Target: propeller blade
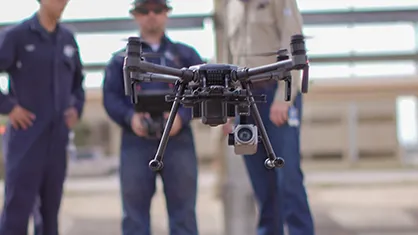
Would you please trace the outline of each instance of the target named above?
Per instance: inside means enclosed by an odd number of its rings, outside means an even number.
[[[307,40],[313,39],[315,37],[311,36],[305,36],[304,34],[304,39]]]
[[[290,52],[286,49],[280,49],[280,50],[272,52],[252,53],[254,54],[240,54],[237,56],[248,57],[264,57],[271,56],[286,55],[290,55]],[[309,52],[308,48],[306,51],[307,52]]]
[[[283,55],[281,54],[285,55],[288,54],[288,50],[286,49],[280,49],[280,50],[272,52],[255,53],[253,54],[243,54],[239,56],[272,56]]]
[[[276,56],[280,55],[286,53],[284,54],[289,54],[289,51],[285,49],[281,49],[277,51],[267,52],[258,53],[246,54],[239,54],[236,56],[243,57],[261,57]],[[305,40],[315,38],[311,36],[308,36],[302,35]]]
[[[265,53],[260,53],[250,54],[247,56],[273,56],[278,54],[278,52],[263,52]]]

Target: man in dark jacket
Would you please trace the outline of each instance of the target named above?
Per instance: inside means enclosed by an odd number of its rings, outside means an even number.
[[[44,235],[58,235],[58,217],[66,171],[66,148],[69,130],[73,127],[78,120],[82,112],[84,104],[84,91],[82,87],[83,80],[82,67],[77,44],[72,33],[58,23],[62,13],[67,4],[68,0],[40,0],[40,7],[38,12],[28,19],[0,33],[0,70],[8,73],[10,80],[9,94],[0,94],[0,113],[9,116],[9,122],[4,138],[5,172],[5,196],[4,205],[0,222],[0,235],[17,235],[26,234],[29,217],[35,204],[35,200],[39,195],[40,201],[40,212],[42,216]]]
[[[150,211],[151,201],[155,192],[157,173],[149,169],[148,163],[155,155],[160,140],[147,138],[147,132],[142,120],[147,117],[147,113],[135,113],[134,109],[129,97],[124,96],[123,75],[123,69],[124,51],[116,53],[107,65],[103,87],[104,105],[107,112],[111,119],[117,123],[122,129],[120,173],[121,190],[123,209],[123,218],[122,225],[123,235],[150,235]],[[170,235],[198,235],[195,211],[197,188],[197,162],[193,135],[189,123],[191,119],[191,109],[181,107],[173,125],[164,160],[165,167],[159,174],[163,180],[170,225]],[[144,43],[143,52],[155,52],[163,56],[157,58],[147,58],[148,62],[179,68],[203,63],[197,52],[185,44],[172,42],[165,34],[168,13],[171,9],[164,0],[140,0],[134,2],[134,6],[131,12],[140,29],[140,36]],[[169,85],[165,83],[141,83],[140,89],[144,91],[149,90],[164,90],[169,89]]]

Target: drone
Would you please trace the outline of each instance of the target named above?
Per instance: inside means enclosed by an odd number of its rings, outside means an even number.
[[[291,83],[291,70],[303,70],[301,89],[302,93],[308,93],[309,73],[309,61],[306,54],[305,39],[304,35],[292,35],[290,45],[291,53],[284,49],[277,51],[277,62],[253,68],[241,67],[231,64],[201,64],[179,69],[156,64],[145,61],[142,50],[142,40],[138,37],[129,37],[127,44],[123,67],[125,95],[131,97],[132,103],[138,103],[136,84],[143,82],[162,82],[174,84],[174,93],[165,96],[166,102],[172,102],[171,110],[164,128],[155,157],[148,163],[152,171],[160,171],[163,167],[163,158],[172,126],[180,105],[192,109],[192,118],[200,118],[203,124],[213,127],[227,123],[228,119],[239,115],[240,122],[229,135],[228,145],[234,145],[235,153],[250,155],[256,153],[258,144],[261,139],[267,153],[267,158],[264,163],[265,167],[269,169],[284,167],[284,159],[276,157],[259,112],[256,103],[266,102],[266,95],[253,95],[252,90],[254,83],[272,80],[285,81],[286,87],[285,99],[290,101]],[[255,125],[249,124],[247,118],[252,115]]]

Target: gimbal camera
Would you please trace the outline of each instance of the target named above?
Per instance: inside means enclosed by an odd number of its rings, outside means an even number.
[[[258,102],[266,102],[265,95],[253,95],[251,91],[252,83],[270,80],[286,80],[286,99],[290,100],[291,82],[290,70],[303,70],[302,90],[305,94],[308,90],[309,74],[308,76],[309,62],[306,54],[305,39],[303,35],[295,35],[290,39],[291,59],[286,50],[280,50],[278,57],[278,62],[253,68],[239,68],[235,65],[227,64],[202,64],[180,69],[168,67],[146,62],[142,51],[142,43],[140,37],[130,37],[127,44],[123,70],[124,74],[124,88],[126,96],[131,96],[133,104],[138,102],[135,86],[141,82],[161,82],[174,83],[175,94],[166,96],[166,102],[173,102],[167,122],[154,159],[150,161],[149,165],[152,170],[158,171],[163,168],[163,156],[167,145],[170,131],[181,103],[184,107],[193,108],[193,118],[201,118],[203,125],[216,126],[227,123],[228,117],[240,116],[240,125],[237,125],[229,140],[229,144],[234,145],[236,154],[252,154],[256,152],[260,136],[267,153],[265,165],[268,169],[284,167],[284,160],[275,155],[256,104]],[[247,124],[247,117],[253,115],[255,125]]]

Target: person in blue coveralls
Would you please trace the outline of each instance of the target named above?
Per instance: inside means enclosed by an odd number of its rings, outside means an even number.
[[[130,97],[125,97],[123,82],[123,72],[124,50],[116,53],[111,59],[106,68],[103,89],[103,97],[104,106],[110,118],[122,128],[121,144],[120,173],[121,193],[123,209],[122,229],[123,235],[147,235],[151,234],[150,221],[150,211],[151,201],[156,189],[156,178],[159,174],[163,181],[169,219],[170,235],[197,235],[198,231],[195,211],[197,192],[197,160],[192,130],[190,125],[191,115],[191,109],[180,107],[179,111],[172,128],[164,160],[164,169],[158,173],[152,171],[148,166],[149,162],[155,155],[160,140],[148,138],[146,129],[141,120],[148,117],[146,113],[135,113]],[[204,63],[198,54],[191,46],[171,41],[165,33],[168,14],[171,8],[165,0],[138,0],[133,3],[133,8],[130,12],[134,18],[140,29],[140,36],[144,43],[143,52],[155,52],[163,56],[146,58],[148,62],[179,68],[191,66]],[[140,83],[140,90],[164,90],[169,88],[168,83]]]
[[[19,235],[26,234],[30,215],[32,214],[36,199],[39,198],[40,204],[39,212],[42,218],[42,234],[47,235],[57,235],[59,230],[58,225],[58,217],[66,172],[66,148],[68,140],[69,131],[77,122],[82,114],[85,98],[85,94],[82,85],[84,80],[79,52],[73,33],[58,22],[69,0],[40,0],[40,8],[34,15],[13,26],[1,31],[0,38],[0,71],[5,72],[9,75],[10,84],[8,94],[0,93],[0,113],[9,117],[8,123],[4,137],[5,173],[5,196],[3,209],[0,221],[0,235]]]

